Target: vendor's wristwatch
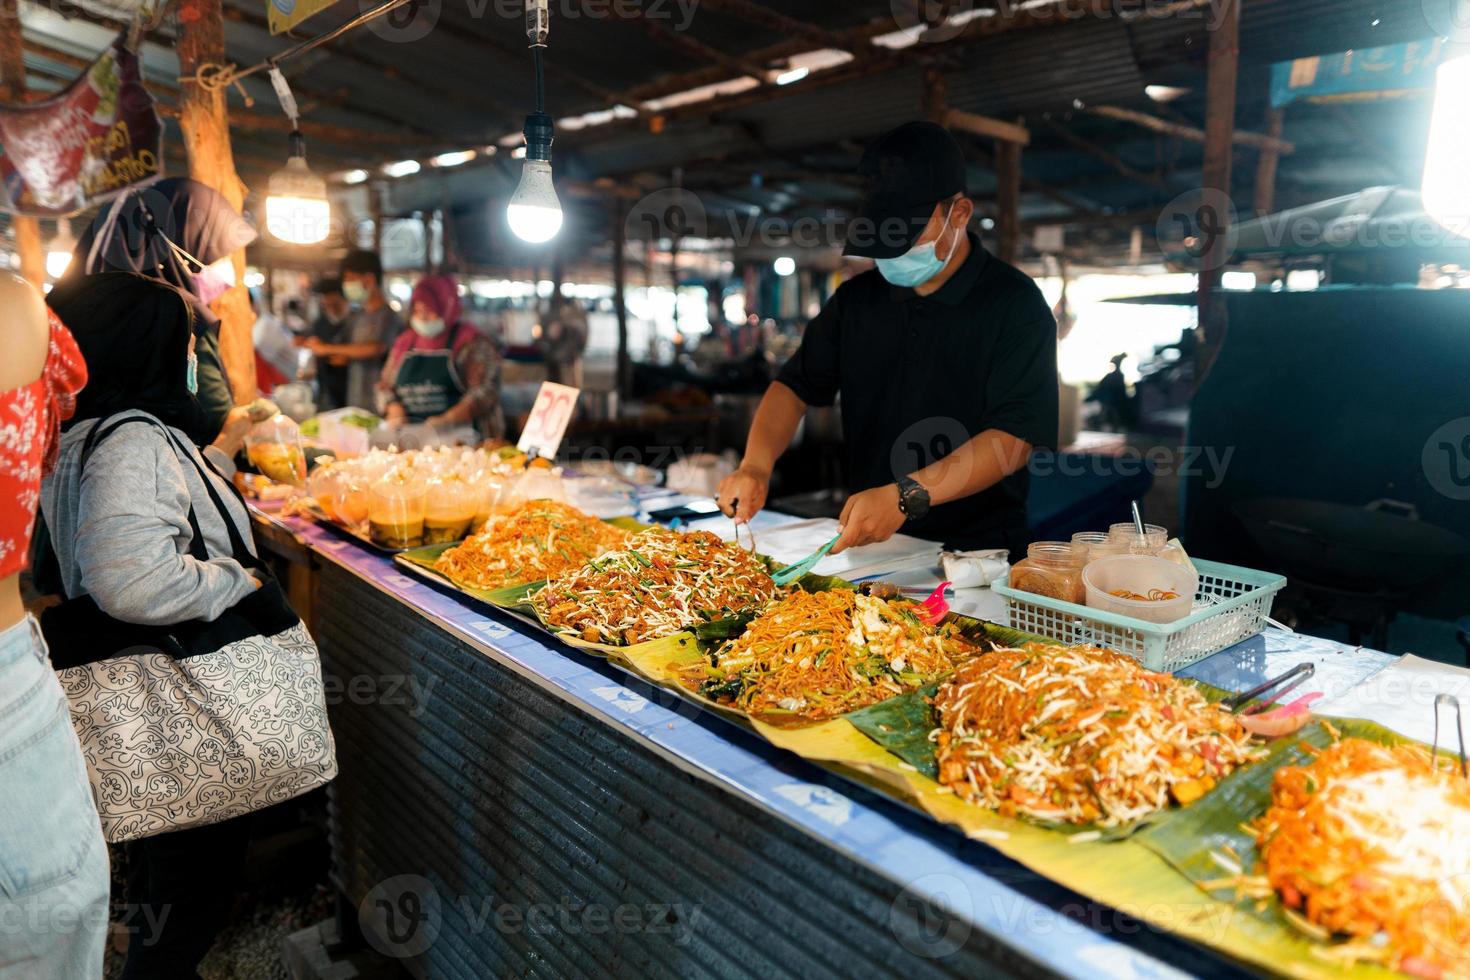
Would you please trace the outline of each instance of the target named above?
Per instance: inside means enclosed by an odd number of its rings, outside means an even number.
[[[900,494],[899,505],[900,509],[908,520],[919,520],[926,516],[930,509],[930,494],[922,485],[912,478],[906,476],[898,478],[897,485]]]

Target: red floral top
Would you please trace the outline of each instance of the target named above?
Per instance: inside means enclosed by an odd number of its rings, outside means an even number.
[[[87,381],[86,365],[71,333],[49,309],[50,337],[46,364],[41,377],[28,384],[0,394],[0,579],[24,569],[38,504],[41,478],[53,467],[59,450],[59,425],[73,414],[77,394]]]

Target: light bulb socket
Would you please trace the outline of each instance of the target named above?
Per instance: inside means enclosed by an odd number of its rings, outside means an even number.
[[[526,146],[526,160],[550,161],[552,144],[554,140],[554,126],[552,118],[544,112],[537,112],[527,115],[523,130]]]
[[[304,136],[299,129],[293,129],[288,136],[288,156],[294,158],[298,157],[304,159],[306,155],[306,145]]]

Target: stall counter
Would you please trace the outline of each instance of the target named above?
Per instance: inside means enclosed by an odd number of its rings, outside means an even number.
[[[1156,976],[1237,974],[1231,962],[1043,879],[985,846],[777,748],[720,718],[436,586],[403,574],[390,559],[312,522],[257,514],[269,549],[282,554],[294,539],[317,567],[314,620],[323,655],[342,774],[330,790],[334,878],[370,944],[426,978],[550,971],[563,976],[634,968],[644,975],[967,975]],[[1309,688],[1338,695],[1391,662],[1387,655],[1270,629],[1185,671],[1218,686],[1241,689],[1309,658],[1319,665]]]

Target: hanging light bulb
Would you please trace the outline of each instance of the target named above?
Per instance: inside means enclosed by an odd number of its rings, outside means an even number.
[[[541,57],[549,32],[549,0],[528,0],[526,7],[527,33],[533,55],[535,79],[535,111],[526,117],[524,128],[525,158],[521,179],[507,207],[507,219],[513,232],[524,241],[536,244],[547,242],[561,230],[563,213],[553,185],[551,163],[551,147],[555,136],[552,118],[543,111],[544,94]]]
[[[304,139],[299,131],[293,130],[290,137],[291,152],[285,166],[270,176],[265,211],[267,230],[276,238],[289,243],[302,245],[319,243],[327,237],[330,226],[330,206],[327,198],[325,181],[308,167],[305,157]]]
[[[1470,184],[1465,177],[1470,171],[1470,52],[1461,45],[1447,49],[1447,59],[1437,68],[1435,91],[1421,191],[1424,208],[1429,215],[1446,228],[1462,236],[1470,237]]]
[[[327,237],[330,229],[330,206],[327,198],[325,181],[308,167],[305,156],[305,139],[298,126],[299,110],[288,83],[278,66],[272,63],[268,75],[282,107],[292,126],[289,138],[289,156],[285,166],[270,176],[265,212],[267,230],[280,241],[302,245],[319,243]]]
[[[58,221],[56,234],[49,243],[45,263],[47,275],[53,279],[60,279],[66,272],[71,262],[77,243],[71,231],[69,219],[61,217]]]

